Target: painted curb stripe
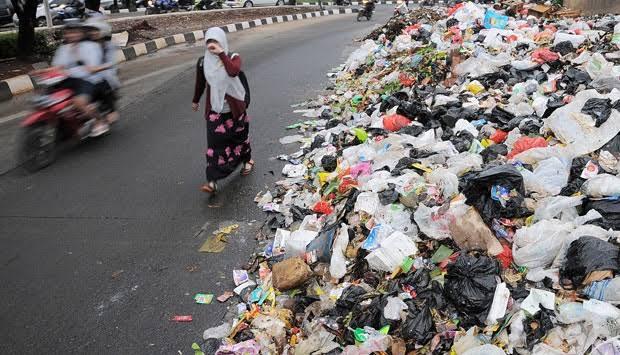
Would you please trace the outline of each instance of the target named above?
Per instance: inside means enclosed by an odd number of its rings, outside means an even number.
[[[174,36],[166,36],[165,38],[164,36],[165,43],[166,41],[167,46],[171,46],[175,44],[176,44],[175,41]]]
[[[168,46],[167,43],[164,38],[158,38],[154,40],[158,49],[160,49],[164,48]]]
[[[196,42],[195,34],[192,32],[188,33],[183,34],[185,43],[186,42]]]
[[[13,96],[13,95],[9,86],[7,82],[5,81],[0,81],[0,101],[5,101],[10,100]]]
[[[156,42],[154,40],[150,40],[152,41],[145,42],[146,50],[147,48],[147,53],[149,53],[149,54],[157,51],[158,50]]]
[[[134,48],[133,46],[131,47],[123,48],[122,50],[125,57],[127,61],[137,58],[137,56]]]
[[[148,53],[147,50],[147,49],[144,43],[139,43],[133,46],[135,53],[136,56],[140,56]]]

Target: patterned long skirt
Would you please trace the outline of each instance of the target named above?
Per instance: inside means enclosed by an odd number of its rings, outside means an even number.
[[[226,113],[220,114],[211,112],[206,120],[207,136],[206,165],[206,177],[207,181],[217,181],[229,175],[241,164],[250,161],[251,157],[251,149],[249,137],[249,118],[246,112],[235,119],[231,113]]]

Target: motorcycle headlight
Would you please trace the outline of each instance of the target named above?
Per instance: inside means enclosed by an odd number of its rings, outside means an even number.
[[[153,1],[151,0],[149,0],[148,3],[149,6],[153,6]]]

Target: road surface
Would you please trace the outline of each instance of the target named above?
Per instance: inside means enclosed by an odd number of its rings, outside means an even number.
[[[316,96],[327,83],[325,73],[342,62],[359,43],[353,42],[387,19],[391,7],[381,7],[372,22],[356,22],[354,15],[333,16],[258,28],[230,35],[231,49],[241,53],[252,90],[251,123],[254,157],[258,164],[252,176],[242,178],[236,174],[221,184],[219,195],[211,199],[198,190],[203,182],[205,131],[202,115],[191,111],[194,63],[203,50],[202,45],[178,46],[128,63],[121,68],[127,81],[129,72],[136,78],[125,90],[123,120],[110,136],[76,146],[67,146],[54,165],[36,174],[26,175],[14,170],[0,176],[0,302],[3,306],[0,315],[0,354],[166,354],[191,354],[190,343],[200,340],[204,330],[221,323],[227,304],[197,305],[191,297],[198,292],[220,294],[233,288],[232,270],[243,266],[255,247],[254,235],[265,217],[253,203],[254,196],[278,179],[282,164],[272,158],[286,150],[277,140],[288,134],[283,127],[302,118],[293,115],[290,105]],[[240,232],[231,237],[222,254],[203,254],[196,251],[215,228],[232,223],[240,224]],[[192,323],[172,323],[168,318],[177,315],[194,315]],[[8,119],[2,128],[5,133],[15,131],[16,121]],[[9,114],[6,104],[0,111]],[[0,142],[9,145],[6,135]],[[14,108],[25,104],[12,102]]]

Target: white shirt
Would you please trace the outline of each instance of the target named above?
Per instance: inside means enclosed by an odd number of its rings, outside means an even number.
[[[102,52],[100,44],[90,41],[84,41],[76,43],[61,45],[57,50],[52,61],[52,66],[63,66],[67,71],[69,76],[75,78],[83,79],[95,84],[104,79],[102,73],[90,73],[84,66],[96,66],[102,64]]]

